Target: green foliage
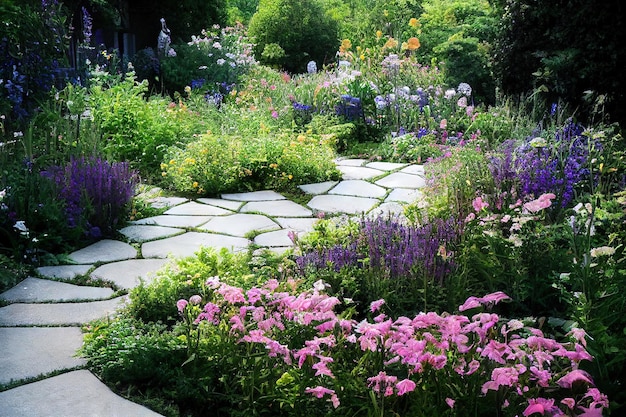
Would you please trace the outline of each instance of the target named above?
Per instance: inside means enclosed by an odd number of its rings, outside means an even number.
[[[288,133],[278,133],[273,136],[266,135],[255,138],[208,134],[200,136],[196,141],[188,143],[184,148],[172,148],[168,150],[165,161],[162,165],[164,182],[172,188],[182,192],[203,195],[217,195],[221,193],[269,188],[282,189],[293,189],[296,185],[322,181],[337,178],[338,174],[333,161],[334,153],[332,146],[320,136]]]
[[[256,43],[255,55],[261,62],[265,63],[263,55],[267,44],[275,44],[281,47],[286,55],[278,62],[267,62],[271,64],[278,64],[287,71],[294,73],[305,72],[308,61],[315,61],[319,67],[333,61],[338,35],[337,22],[327,16],[319,0],[261,0],[257,11],[251,19],[249,25],[249,33]],[[273,59],[278,57],[273,54]]]

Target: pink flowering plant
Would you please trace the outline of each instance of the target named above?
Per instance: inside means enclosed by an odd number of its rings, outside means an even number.
[[[273,415],[353,415],[363,413],[371,416],[412,415],[540,415],[551,416],[600,415],[608,406],[608,399],[595,386],[591,376],[580,367],[592,358],[586,349],[586,333],[581,329],[572,329],[561,342],[551,338],[529,320],[509,320],[493,312],[496,305],[511,299],[500,291],[481,297],[470,297],[458,308],[459,314],[424,312],[411,317],[390,317],[385,314],[385,300],[371,302],[368,318],[358,321],[352,318],[353,310],[348,307],[340,314],[335,311],[346,302],[326,294],[327,284],[319,280],[311,289],[302,290],[297,282],[291,279],[281,283],[274,279],[246,290],[213,277],[206,282],[210,299],[203,301],[199,295],[177,303],[185,331],[180,336],[189,346],[189,362],[208,361],[220,376],[205,388],[214,395],[221,392],[231,409],[241,413],[266,410]]]

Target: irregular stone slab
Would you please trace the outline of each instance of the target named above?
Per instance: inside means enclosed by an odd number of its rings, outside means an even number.
[[[20,417],[57,417],[62,416],[85,417],[157,417],[162,416],[142,406],[129,401],[115,394],[97,378],[87,370],[77,370],[5,391],[0,393],[0,407],[3,416]]]
[[[415,164],[406,167],[400,170],[400,172],[405,173],[423,176],[425,175],[425,170],[423,165],[415,165]]]
[[[94,265],[61,265],[57,266],[46,266],[37,268],[36,270],[38,274],[44,277],[62,279],[73,279],[79,276],[86,275],[93,266]]]
[[[91,264],[101,262],[110,262],[129,259],[137,257],[137,250],[130,245],[126,243],[118,241],[105,239],[97,242],[87,247],[74,252],[69,255],[69,258],[73,261],[79,264]]]
[[[309,207],[316,210],[329,213],[341,213],[354,214],[367,212],[379,203],[378,199],[351,196],[331,195],[320,195],[312,198],[312,199],[308,204]]]
[[[78,367],[86,364],[86,360],[75,356],[76,351],[83,345],[83,335],[79,327],[15,327],[13,328],[0,328],[0,351],[5,353],[0,356],[0,384],[4,384],[30,378],[56,371]],[[3,402],[0,398],[0,409],[4,411]]]
[[[218,216],[232,214],[232,211],[211,205],[198,203],[193,201],[170,208],[163,214],[170,215],[186,215],[209,216]]]
[[[230,216],[217,217],[200,227],[200,229],[223,234],[243,237],[252,232],[257,231],[268,231],[280,228],[279,225],[267,217],[262,215],[238,213]]]
[[[115,315],[117,308],[121,306],[125,301],[127,297],[118,297],[110,300],[75,303],[31,304],[23,304],[21,303],[13,304],[0,308],[0,326],[51,326],[55,325],[64,326],[78,326],[89,322],[93,320]]]
[[[308,194],[317,195],[326,193],[328,191],[338,183],[337,181],[326,181],[321,183],[307,184],[298,186],[299,189]]]
[[[313,230],[315,224],[320,220],[317,218],[277,218],[273,219],[284,229],[289,229],[293,230],[297,232],[308,232]]]
[[[367,161],[366,159],[361,159],[354,158],[350,159],[338,159],[335,161],[336,165],[341,166],[360,166],[364,165]]]
[[[142,280],[148,282],[156,276],[156,272],[161,269],[170,261],[166,259],[135,259],[111,263],[100,266],[89,275],[94,278],[112,282],[119,288],[126,289],[130,289],[136,287]]]
[[[380,205],[366,215],[370,218],[382,217],[386,218],[390,216],[395,217],[404,217],[404,207],[401,203],[395,202],[388,202]]]
[[[241,206],[243,202],[237,201],[226,200],[214,198],[199,198],[195,200],[204,204],[207,204],[223,208],[234,211],[237,211]]]
[[[407,164],[403,163],[381,162],[372,162],[365,165],[366,167],[376,169],[383,171],[391,171],[406,167]]]
[[[179,258],[193,256],[199,251],[201,247],[212,247],[218,249],[225,248],[232,251],[240,251],[246,249],[250,242],[248,239],[238,237],[198,232],[189,232],[182,235],[155,241],[147,242],[142,245],[142,254],[144,258],[166,258],[170,256]]]
[[[312,211],[292,201],[286,200],[280,200],[276,201],[267,201],[249,202],[241,208],[241,212],[245,213],[256,212],[265,214],[272,217],[307,217],[312,215]]]
[[[384,188],[363,180],[346,180],[338,183],[338,185],[329,191],[328,194],[353,196],[377,198],[378,197],[383,197],[387,194],[387,190]]]
[[[168,208],[190,201],[186,198],[178,197],[156,197],[149,200],[151,207],[159,209],[162,208]]]
[[[385,202],[393,202],[391,201],[399,202],[410,203],[415,201],[423,197],[422,191],[415,189],[398,188],[393,190],[392,191],[385,200]]]
[[[155,225],[167,227],[179,227],[183,228],[192,227],[197,227],[213,218],[213,216],[178,215],[160,215],[138,220],[130,223],[140,225]]]
[[[82,286],[43,279],[28,277],[12,288],[0,295],[0,299],[13,303],[50,302],[55,301],[59,302],[77,300],[81,301],[92,300],[100,300],[110,298],[114,293],[112,289],[98,287]]]
[[[406,188],[415,189],[423,187],[426,185],[425,179],[419,176],[400,172],[396,172],[389,175],[375,182],[375,184],[385,187],[390,188]]]
[[[384,172],[379,170],[365,167],[345,166],[337,166],[337,168],[342,174],[342,179],[347,180],[370,179],[384,174]]]
[[[142,242],[168,237],[186,232],[182,229],[162,226],[150,225],[132,225],[120,229],[119,232],[128,238],[131,242]]]
[[[285,229],[280,230],[271,232],[264,233],[259,235],[254,238],[254,243],[260,246],[269,247],[284,247],[293,246],[294,243],[289,236],[290,231]]]
[[[231,200],[244,202],[261,201],[268,201],[283,200],[287,198],[278,193],[274,191],[270,190],[263,190],[261,191],[256,191],[252,192],[240,193],[223,194],[222,198],[227,200]]]

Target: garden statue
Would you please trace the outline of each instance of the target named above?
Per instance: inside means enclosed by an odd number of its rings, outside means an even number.
[[[157,44],[158,54],[161,57],[165,56],[169,53],[170,49],[171,39],[170,34],[170,30],[168,29],[164,18],[160,18],[161,26],[161,30],[158,36],[158,40]]]

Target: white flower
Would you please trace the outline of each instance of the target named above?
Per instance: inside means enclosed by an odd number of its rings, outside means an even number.
[[[307,71],[309,74],[316,73],[317,71],[317,65],[315,61],[309,61],[307,65]]]
[[[17,221],[14,225],[13,227],[17,230],[21,232],[22,234],[30,232],[29,231],[25,223],[25,221]]]
[[[217,60],[217,64],[221,66],[226,62],[224,59],[221,58]]]
[[[466,83],[462,82],[462,84],[461,82],[457,88],[457,90],[462,94],[468,96],[470,96],[472,92],[472,89],[470,85]]]
[[[456,91],[453,89],[449,89],[445,91],[444,96],[445,98],[449,100],[453,98],[456,94]]]
[[[23,135],[24,134],[20,131],[16,132],[13,133],[14,138],[22,137]]]
[[[592,248],[590,251],[590,256],[596,258],[602,256],[610,256],[614,254],[615,253],[615,249],[611,247],[607,246],[601,246],[603,247]]]
[[[221,51],[222,47],[221,44],[218,42],[214,42],[216,43],[213,43],[212,47],[216,49],[220,49]]]
[[[0,200],[1,200],[5,197],[6,193],[6,189],[4,189],[0,191]]]

